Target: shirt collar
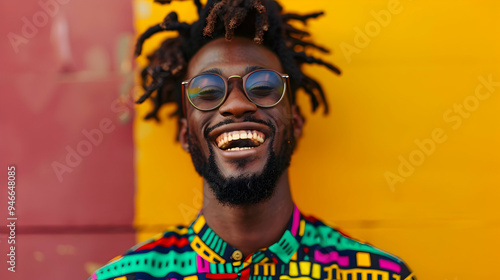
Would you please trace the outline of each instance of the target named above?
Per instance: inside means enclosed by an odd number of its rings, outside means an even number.
[[[264,248],[249,256],[244,260],[241,259],[241,252],[228,244],[217,235],[206,223],[205,218],[201,212],[188,228],[189,232],[189,239],[192,249],[203,259],[211,263],[233,263],[233,265],[237,265],[236,263],[242,261],[246,263],[278,262],[278,258],[282,263],[288,263],[299,248],[301,236],[298,235],[300,226],[303,231],[304,223],[304,219],[296,205],[294,205],[293,213],[287,228],[279,241],[266,248]]]

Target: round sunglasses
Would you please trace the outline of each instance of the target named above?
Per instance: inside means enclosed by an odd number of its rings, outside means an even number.
[[[189,80],[182,82],[183,103],[186,95],[192,106],[201,111],[208,111],[213,110],[222,105],[227,98],[228,94],[228,81],[233,78],[238,78],[242,79],[243,85],[243,89],[247,98],[257,106],[266,108],[275,106],[282,100],[286,91],[289,76],[270,69],[259,69],[241,76],[237,75],[233,75],[227,78],[215,73],[203,73],[195,76]]]

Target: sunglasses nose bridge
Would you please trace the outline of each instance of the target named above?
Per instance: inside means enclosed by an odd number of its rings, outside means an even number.
[[[232,75],[227,78],[228,81],[233,78],[241,78],[239,79],[243,78],[239,75]]]
[[[240,89],[242,93],[246,96],[246,93],[243,84],[243,77],[239,75],[232,75],[227,78],[227,84],[226,95],[228,95],[236,88]],[[237,78],[241,80],[241,84],[236,81],[232,84],[231,79],[235,79],[233,78]],[[235,83],[237,84],[234,84]]]
[[[221,103],[218,109],[221,114],[227,116],[231,115],[236,117],[240,117],[245,114],[249,113],[254,112],[258,109],[258,105],[249,99],[243,87],[243,80],[241,76],[237,75],[233,75],[227,78],[227,86],[225,100]],[[230,80],[233,78],[238,78],[241,80],[241,84],[236,80]]]

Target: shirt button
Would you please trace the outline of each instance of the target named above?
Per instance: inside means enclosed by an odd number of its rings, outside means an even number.
[[[243,255],[241,251],[237,250],[235,250],[232,255],[232,258],[237,261],[240,261],[242,259]]]

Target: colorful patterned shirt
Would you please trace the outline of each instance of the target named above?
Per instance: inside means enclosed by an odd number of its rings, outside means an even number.
[[[117,280],[157,280],[161,279],[190,280],[236,279],[247,280],[327,279],[372,280],[417,280],[403,261],[395,256],[367,244],[356,241],[337,230],[312,217],[304,217],[295,206],[287,229],[279,241],[242,259],[242,252],[226,243],[207,225],[204,217],[201,213],[189,227],[175,227],[151,239],[135,246],[122,256],[118,256],[93,274],[88,280],[112,279]]]

